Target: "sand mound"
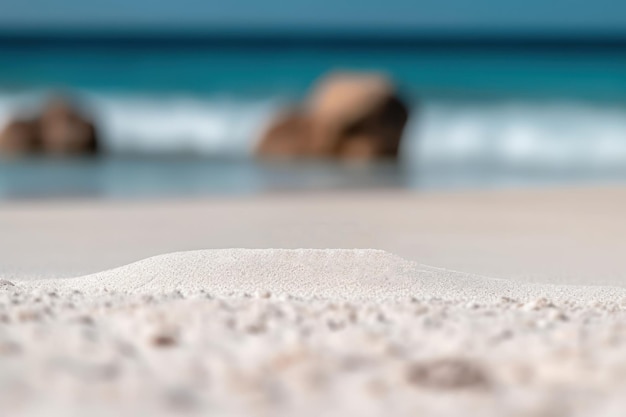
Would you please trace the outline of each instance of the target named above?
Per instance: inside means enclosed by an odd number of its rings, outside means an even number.
[[[41,281],[0,281],[0,408],[2,415],[27,416],[109,415],[114,416],[159,415],[272,416],[412,416],[416,414],[432,416],[499,415],[532,416],[622,416],[626,403],[624,394],[626,361],[624,357],[626,310],[622,304],[623,288],[522,285],[512,281],[476,276],[412,263],[385,252],[370,250],[244,250],[238,249],[185,252],[162,255],[108,271],[79,278]]]
[[[127,293],[165,293],[175,291],[204,291],[217,295],[267,293],[308,298],[379,300],[400,299],[409,297],[485,301],[500,300],[503,296],[525,301],[544,298],[552,300],[581,302],[598,301],[621,301],[626,295],[625,288],[590,286],[566,286],[522,284],[502,279],[484,277],[417,264],[384,251],[374,250],[319,250],[305,249],[293,250],[271,249],[266,250],[229,249],[183,252],[161,255],[108,271],[74,279],[21,282],[16,284],[28,288],[50,288],[96,292],[106,290]]]

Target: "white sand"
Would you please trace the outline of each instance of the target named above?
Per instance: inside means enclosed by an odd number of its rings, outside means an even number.
[[[17,202],[0,205],[0,416],[198,415],[321,416],[623,416],[626,408],[626,246],[626,189],[607,189],[526,191],[417,196],[399,193],[366,193],[357,195],[279,196],[245,199],[156,202]],[[187,250],[228,247],[329,247],[362,248],[355,250]],[[47,280],[41,278],[83,276],[76,278]]]
[[[626,302],[626,288],[603,286],[546,285],[517,283],[509,280],[484,277],[418,264],[380,250],[337,249],[331,250],[307,249],[292,250],[276,249],[229,249],[182,252],[167,254],[146,259],[126,266],[76,279],[28,281],[18,283],[25,289],[55,290],[60,289],[78,290],[87,293],[98,293],[105,290],[123,293],[146,294],[157,294],[179,291],[184,293],[204,291],[217,296],[240,294],[268,293],[306,298],[355,301],[363,300],[382,301],[415,298],[493,302],[505,297],[521,301],[530,301],[541,298],[578,304],[592,302]]]
[[[446,416],[621,416],[626,406],[626,307],[623,288],[523,284],[424,266],[378,250],[255,250],[235,249],[182,252],[154,257],[102,273],[66,280],[0,281],[0,408],[4,415],[68,416],[99,415],[163,415],[358,416],[421,415]]]

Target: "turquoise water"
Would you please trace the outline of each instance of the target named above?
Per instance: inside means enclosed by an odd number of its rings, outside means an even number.
[[[620,45],[609,47],[471,45],[455,46],[420,45],[312,44],[306,46],[253,43],[213,44],[96,42],[26,43],[0,39],[0,125],[16,113],[35,109],[44,94],[62,89],[82,98],[98,123],[107,157],[98,161],[0,161],[0,197],[80,195],[126,196],[133,195],[244,193],[278,190],[389,187],[418,189],[431,188],[505,187],[562,183],[626,183],[626,52]],[[401,163],[394,168],[374,166],[366,169],[327,163],[272,165],[255,163],[251,157],[255,141],[273,115],[287,103],[302,98],[321,74],[336,69],[385,71],[397,81],[413,112],[401,148]]]
[[[218,94],[251,97],[262,97],[279,95],[300,96],[319,75],[335,68],[384,70],[389,73],[413,96],[494,97],[527,97],[608,100],[626,100],[626,54],[622,48],[581,49],[569,48],[474,48],[418,47],[332,48],[324,50],[319,48],[245,47],[203,47],[157,46],[92,45],[28,47],[7,43],[0,45],[0,88],[6,90],[59,87],[104,92],[140,92],[149,94],[170,93],[207,96]]]

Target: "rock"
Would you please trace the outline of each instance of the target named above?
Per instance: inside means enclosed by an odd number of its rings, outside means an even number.
[[[0,279],[0,288],[6,288],[15,287],[15,284],[12,282],[8,280],[4,279]]]
[[[21,322],[36,322],[41,320],[42,319],[42,315],[40,311],[36,309],[28,308],[20,310],[17,313],[17,319]]]
[[[314,123],[313,152],[348,158],[356,158],[397,157],[401,137],[408,118],[408,109],[398,96],[393,83],[385,75],[373,73],[335,73],[323,78],[314,89],[308,104],[308,108]]]
[[[0,341],[0,356],[9,356],[18,354],[22,352],[22,348],[18,343],[11,341]]]
[[[307,156],[310,153],[308,148],[312,138],[311,121],[309,117],[300,110],[293,109],[279,115],[271,124],[262,137],[259,145],[257,149],[257,154],[261,156],[282,157]]]
[[[6,155],[22,155],[35,153],[40,150],[40,145],[38,131],[38,126],[35,120],[17,118],[9,122],[0,133],[0,153]]]
[[[96,130],[94,124],[72,104],[66,100],[62,99],[53,99],[45,105],[39,120],[39,130],[42,148],[45,153],[57,155],[85,155],[98,153],[98,142]]]
[[[412,385],[432,389],[444,390],[486,388],[489,384],[489,378],[484,369],[476,363],[463,358],[443,358],[429,361],[423,361],[414,363],[408,368],[407,377],[408,382]]]
[[[567,321],[568,317],[562,310],[558,309],[553,309],[549,311],[548,315],[548,319],[552,321]]]
[[[178,330],[171,328],[162,328],[155,331],[151,336],[149,340],[150,344],[155,347],[160,348],[166,348],[173,347],[179,344],[179,339]]]
[[[261,156],[317,157],[347,159],[360,159],[393,158],[397,157],[403,131],[409,116],[408,109],[399,96],[392,82],[384,75],[373,73],[337,73],[326,76],[315,86],[311,95],[303,109],[291,110],[279,116],[270,126],[261,139],[257,152]]]
[[[0,133],[0,153],[10,155],[23,155],[40,153],[56,155],[76,155],[95,154],[98,149],[98,141],[96,129],[92,121],[80,112],[76,105],[72,104],[67,100],[56,98],[45,104],[40,115],[31,119],[17,118],[9,122]]]
[[[535,311],[555,307],[555,305],[550,301],[545,298],[538,298],[540,299],[533,300],[526,303],[521,306],[521,309],[525,311]]]

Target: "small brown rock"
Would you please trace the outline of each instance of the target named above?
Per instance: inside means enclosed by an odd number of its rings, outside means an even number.
[[[470,361],[465,359],[452,358],[413,363],[409,368],[407,374],[407,379],[410,384],[427,388],[444,390],[465,389],[486,388],[489,384],[489,379],[484,369],[476,363]]]
[[[15,284],[14,284],[10,281],[4,279],[0,279],[0,288],[8,288],[15,287]]]
[[[264,333],[267,329],[265,323],[259,322],[257,323],[253,323],[246,326],[245,329],[246,332],[252,334],[259,334]]]
[[[159,333],[154,335],[151,339],[151,344],[157,347],[161,348],[168,347],[172,347],[178,344],[178,340],[173,334],[165,333]]]
[[[18,320],[22,322],[28,322],[37,321],[41,320],[42,316],[42,315],[39,310],[29,309],[26,309],[19,311],[17,315]]]
[[[4,356],[15,355],[21,353],[22,349],[20,345],[18,343],[11,341],[0,341],[0,355]]]
[[[88,155],[98,153],[98,138],[94,123],[81,110],[77,105],[63,98],[55,98],[44,105],[42,113],[32,118],[17,118],[9,122],[0,133],[0,153],[7,155],[21,155],[42,153],[53,155]]]

